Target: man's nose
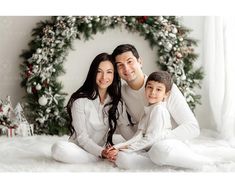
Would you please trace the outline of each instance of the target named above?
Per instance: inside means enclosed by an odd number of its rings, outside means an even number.
[[[129,66],[125,64],[124,67],[124,71],[127,72],[129,71]]]

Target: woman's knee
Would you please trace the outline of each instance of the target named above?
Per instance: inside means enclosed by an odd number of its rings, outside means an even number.
[[[63,141],[60,141],[56,142],[56,143],[52,145],[51,150],[51,154],[54,159],[59,160],[61,155],[64,155],[62,154],[66,151],[66,147],[68,143],[68,142]]]

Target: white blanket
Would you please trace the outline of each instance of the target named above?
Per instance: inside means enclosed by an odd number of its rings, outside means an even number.
[[[51,136],[39,135],[41,136],[23,137],[15,137],[11,138],[0,136],[0,172],[112,172],[126,171],[117,168],[116,166],[111,163],[107,161],[100,161],[95,163],[81,164],[64,164],[53,160],[50,155],[50,151],[52,144],[59,140],[65,140],[69,137],[65,136],[61,137],[55,136]],[[216,158],[221,158],[227,161],[227,162],[206,167],[202,172],[235,172],[235,148],[231,147],[229,143],[223,140],[215,139],[213,132],[207,130],[203,130],[201,134],[198,138],[186,143],[192,148],[192,149],[204,155]],[[167,166],[163,167],[157,167],[157,166],[151,169],[140,169],[136,171],[151,172],[189,172],[193,170],[176,168]]]

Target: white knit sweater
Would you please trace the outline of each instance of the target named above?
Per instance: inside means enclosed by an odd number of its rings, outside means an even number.
[[[187,103],[185,98],[175,84],[173,84],[170,95],[166,101],[166,105],[169,112],[171,116],[172,126],[173,124],[173,130],[168,134],[167,138],[174,138],[182,140],[191,139],[197,137],[200,133],[199,125],[193,113],[189,107]],[[122,84],[122,98],[126,104],[127,111],[131,116],[133,120],[137,125],[144,112],[144,106],[147,106],[147,102],[145,96],[145,83],[143,85],[139,90],[134,90],[129,87],[127,83]],[[145,76],[145,81],[146,82],[148,76]],[[137,126],[136,129],[137,131]]]

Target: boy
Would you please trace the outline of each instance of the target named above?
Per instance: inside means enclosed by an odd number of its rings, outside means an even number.
[[[172,128],[170,119],[170,115],[166,107],[165,101],[169,94],[172,87],[173,82],[172,81],[171,76],[168,72],[164,71],[158,71],[152,73],[148,78],[145,85],[145,95],[148,105],[144,109],[144,114],[140,120],[138,125],[138,129],[134,137],[126,142],[114,146],[116,149],[120,149],[127,152],[134,151],[138,151],[144,149],[149,149],[152,145],[152,144],[158,140],[164,139],[166,135]]]

